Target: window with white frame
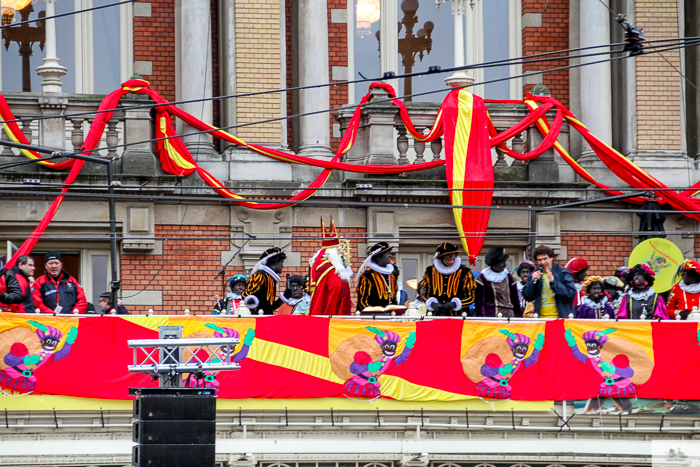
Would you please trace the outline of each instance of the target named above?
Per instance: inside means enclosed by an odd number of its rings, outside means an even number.
[[[349,68],[351,79],[357,79],[359,72],[368,77],[379,76],[386,71],[393,71],[399,74],[427,70],[429,66],[436,65],[445,68],[454,67],[454,18],[451,13],[451,3],[444,3],[438,11],[433,0],[354,0],[348,3],[348,20]],[[465,22],[465,45],[467,64],[475,64],[522,56],[521,0],[467,0],[468,14],[463,17]],[[518,99],[522,97],[522,79],[516,79],[483,85],[477,83],[521,75],[521,65],[504,65],[497,67],[471,70],[470,74],[477,80],[471,91],[486,98],[501,99]],[[444,73],[414,78],[411,83],[412,94],[446,87],[443,79],[449,75]],[[360,83],[350,87],[349,98],[350,103],[357,103],[367,91],[367,83]],[[410,11],[414,11],[415,22],[412,26],[412,47],[406,46],[406,18],[410,16]],[[441,101],[445,94],[437,93],[429,95],[416,97],[417,101]],[[404,81],[399,79],[397,92],[400,96],[404,93]],[[429,54],[425,40],[429,29],[431,42]],[[406,60],[408,49],[411,54],[411,60]]]
[[[55,19],[57,55],[61,65],[67,68],[67,74],[61,78],[63,93],[92,94],[107,94],[115,89],[132,75],[132,42],[132,3],[71,15]],[[19,42],[7,40],[3,34],[3,44],[8,50],[2,50],[0,91],[19,92],[23,91],[23,65],[23,60],[28,61],[28,72],[32,92],[42,92],[41,79],[34,70],[43,63],[42,59],[45,55],[38,42],[32,45],[31,56],[24,58],[20,53]],[[56,0],[56,15],[114,3],[113,0]],[[40,12],[44,10],[43,2],[39,0],[27,7],[33,10],[28,16],[29,20],[38,19]],[[22,20],[19,11],[15,16],[15,22]],[[40,28],[39,23],[29,24],[30,28]],[[15,37],[20,38],[21,34],[8,33]]]

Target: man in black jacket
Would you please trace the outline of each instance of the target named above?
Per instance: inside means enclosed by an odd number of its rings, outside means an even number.
[[[8,312],[12,311],[10,306],[22,303],[23,294],[15,274],[12,270],[2,269],[0,272],[0,311],[4,312]]]
[[[100,309],[103,314],[109,314],[113,308],[111,304],[111,295],[108,291],[100,295],[98,304]],[[127,308],[121,304],[121,300],[119,298],[117,301],[116,314],[130,314]]]

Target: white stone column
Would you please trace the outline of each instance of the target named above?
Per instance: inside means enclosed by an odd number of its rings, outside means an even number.
[[[328,23],[327,2],[323,0],[299,0],[298,8],[299,24],[298,38],[299,50],[299,86],[305,86],[329,83],[328,36]],[[330,121],[328,112],[322,112],[317,114],[300,117],[300,137],[299,154],[311,157],[332,157],[330,146]],[[328,87],[300,90],[299,95],[299,109],[302,114],[317,111],[329,110],[330,106],[329,91]]]
[[[208,99],[203,101],[181,104],[181,108],[203,122],[211,124],[213,120],[213,104],[211,100],[212,94],[212,55],[210,2],[206,0],[189,0],[181,3],[181,11],[179,28],[180,36],[178,42],[180,51],[177,51],[181,76],[179,81],[180,87],[177,99],[185,101],[189,100]],[[186,145],[193,155],[198,154],[213,156],[218,156],[212,143],[213,139],[211,135],[201,133],[193,136],[186,136],[182,138]],[[200,131],[184,123],[181,134],[194,133]]]
[[[588,65],[580,67],[581,111],[580,119],[591,132],[607,144],[612,145],[612,104],[611,81],[611,62],[606,62],[594,65]],[[580,47],[597,46],[610,43],[610,12],[597,0],[580,0]],[[603,60],[608,56],[600,56],[581,58],[581,63],[588,63]],[[590,155],[591,149],[584,141],[583,156]],[[604,52],[610,48],[600,48],[581,53]]]
[[[454,67],[461,67],[467,64],[466,60],[465,47],[466,43],[465,38],[465,16],[467,13],[467,0],[450,0],[451,4],[451,12],[454,18]],[[444,80],[447,85],[451,87],[458,87],[474,83],[474,78],[469,74],[467,70],[458,70],[453,72],[451,76],[445,78]],[[439,7],[440,4],[436,2],[436,7]]]
[[[44,64],[36,68],[37,74],[43,78],[42,86],[44,93],[61,93],[62,82],[59,79],[67,73],[67,69],[59,64],[60,60],[57,58],[56,43],[56,36],[55,19],[47,19],[45,22],[45,45],[46,55],[43,60]],[[46,17],[50,18],[55,15],[55,4],[57,0],[45,0],[46,6]]]

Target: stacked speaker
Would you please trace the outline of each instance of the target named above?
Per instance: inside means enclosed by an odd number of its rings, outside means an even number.
[[[216,397],[213,390],[197,388],[132,388],[130,393],[138,396],[134,399],[133,412],[133,441],[138,444],[133,447],[133,465],[139,467],[213,467],[215,463],[216,409]]]

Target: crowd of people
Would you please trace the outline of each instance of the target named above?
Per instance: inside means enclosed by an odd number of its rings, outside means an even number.
[[[97,312],[93,304],[88,302],[83,289],[76,278],[63,269],[63,260],[60,252],[53,250],[46,253],[44,257],[44,274],[35,279],[34,275],[36,268],[34,259],[26,254],[18,257],[16,264],[13,268],[0,270],[0,311],[4,312],[25,313],[68,314],[77,313],[81,314]],[[112,306],[110,293],[106,292],[100,295],[98,304],[100,314],[109,313],[113,310],[118,314],[130,314],[119,299],[116,307]]]
[[[554,263],[555,252],[547,246],[538,246],[533,253],[534,262],[525,259],[510,273],[507,267],[510,257],[503,247],[492,247],[485,256],[486,269],[475,273],[461,261],[459,246],[445,241],[436,247],[432,265],[426,268],[422,280],[415,284],[416,298],[412,304],[426,314],[435,316],[520,317],[599,319],[605,318],[654,319],[685,319],[700,306],[700,264],[692,259],[684,260],[677,269],[675,284],[669,292],[662,294],[654,290],[655,272],[647,263],[618,268],[609,276],[588,275],[589,265],[584,258],[574,258],[564,266]],[[399,268],[392,262],[393,246],[381,241],[370,247],[356,275],[348,265],[349,243],[339,238],[333,219],[328,229],[321,220],[322,246],[309,261],[308,276],[286,275],[286,290],[277,293],[287,255],[279,248],[271,248],[262,253],[249,278],[238,273],[229,280],[230,291],[225,298],[216,297],[213,314],[236,315],[243,304],[255,314],[349,315],[355,311],[369,315],[396,313],[401,314],[408,306],[406,293],[402,291]],[[0,274],[0,311],[20,313],[95,313],[95,308],[87,302],[84,291],[76,279],[64,270],[61,254],[54,250],[44,256],[45,273],[34,280],[35,264],[30,256],[19,256],[15,267]],[[130,314],[120,301],[113,307],[109,292],[99,297],[99,313]],[[353,304],[350,287],[355,287],[357,299]]]

